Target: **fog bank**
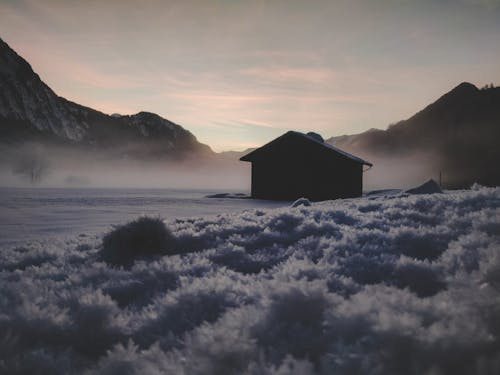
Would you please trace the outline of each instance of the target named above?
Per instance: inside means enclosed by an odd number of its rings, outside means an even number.
[[[226,158],[211,157],[203,158],[164,159],[160,160],[154,159],[141,160],[129,158],[125,155],[120,158],[103,152],[94,152],[87,150],[73,150],[65,148],[51,148],[37,144],[26,144],[15,150],[9,148],[0,162],[0,171],[2,186],[24,187],[29,186],[52,187],[98,187],[121,188],[161,188],[214,189],[242,190],[250,188],[250,166],[246,163]]]

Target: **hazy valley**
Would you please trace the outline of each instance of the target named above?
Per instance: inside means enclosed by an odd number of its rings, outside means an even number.
[[[57,96],[38,76],[26,61],[0,39],[0,150],[2,154],[0,165],[3,184],[9,186],[31,185],[60,186],[186,187],[244,189],[249,186],[250,172],[248,166],[237,160],[248,151],[215,153],[184,128],[153,113],[141,112],[134,115],[108,115]],[[486,185],[500,185],[500,173],[496,164],[500,157],[497,141],[500,137],[500,88],[479,89],[464,82],[410,118],[392,125],[386,130],[372,129],[360,134],[330,137],[327,142],[372,162],[375,166],[365,173],[365,190],[392,187],[408,187],[431,177],[437,179],[441,172],[444,186],[448,188],[468,187],[476,182]]]

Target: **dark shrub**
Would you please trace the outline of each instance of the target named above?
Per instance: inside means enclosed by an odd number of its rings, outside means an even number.
[[[136,259],[154,255],[164,255],[175,254],[175,238],[160,218],[142,217],[123,225],[118,226],[104,236],[102,245],[102,249],[100,253],[101,259],[110,264],[128,266],[132,264]]]

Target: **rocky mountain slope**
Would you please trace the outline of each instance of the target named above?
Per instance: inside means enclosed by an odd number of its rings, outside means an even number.
[[[500,87],[491,87],[480,89],[469,83],[464,82],[410,118],[392,125],[386,130],[371,129],[361,134],[329,138],[327,142],[372,161],[377,165],[377,159],[383,158],[402,159],[406,160],[413,155],[428,155],[433,162],[433,170],[443,172],[446,187],[464,187],[476,182],[487,185],[500,185],[500,169],[498,165],[500,158]]]
[[[36,142],[63,145],[106,152],[112,156],[121,157],[125,156],[138,159],[159,158],[181,159],[189,157],[204,156],[213,154],[209,147],[198,142],[193,134],[178,125],[152,113],[142,112],[130,116],[108,115],[67,100],[59,96],[41,80],[28,63],[0,39],[0,139],[2,143],[13,144]]]

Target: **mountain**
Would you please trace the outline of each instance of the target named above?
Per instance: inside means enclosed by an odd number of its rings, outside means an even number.
[[[194,135],[180,126],[153,113],[143,112],[128,116],[108,115],[93,109],[77,104],[59,96],[41,80],[28,63],[0,39],[0,139],[3,144],[16,145],[29,142],[71,147],[84,150],[101,151],[112,157],[124,157],[140,159],[181,159],[214,155],[212,151],[207,145],[199,143]]]
[[[243,151],[224,151],[217,154],[217,155],[220,160],[233,161],[238,161],[239,163],[239,158],[255,150],[257,148],[248,148]]]
[[[500,169],[498,165],[500,158],[500,87],[479,88],[465,81],[419,112],[408,119],[389,126],[387,130],[372,129],[360,134],[329,138],[327,142],[372,161],[377,167],[377,160],[391,159],[408,161],[414,155],[427,156],[427,160],[432,160],[432,171],[442,171],[446,187],[452,188],[469,186],[475,182],[486,185],[500,185]]]

